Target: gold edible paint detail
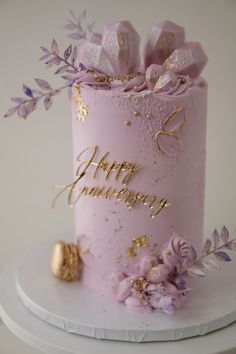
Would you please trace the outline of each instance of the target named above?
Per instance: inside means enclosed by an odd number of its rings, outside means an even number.
[[[166,152],[162,147],[159,139],[160,139],[161,136],[172,137],[176,139],[178,141],[182,140],[181,139],[177,134],[182,130],[184,125],[186,121],[186,117],[184,113],[183,115],[183,119],[180,122],[176,129],[172,130],[168,130],[168,123],[169,123],[174,120],[177,114],[183,110],[183,107],[177,107],[165,120],[160,130],[156,132],[155,137],[155,139],[154,137],[158,149],[161,153],[166,154]]]
[[[77,104],[77,117],[79,121],[84,122],[86,117],[88,114],[88,107],[84,102],[83,98],[82,98],[80,90],[80,86],[77,86],[73,89],[75,90],[75,94],[74,97],[73,97]]]
[[[143,235],[136,237],[132,239],[132,246],[127,249],[127,255],[130,257],[136,257],[137,255],[137,250],[140,248],[145,248],[149,246],[149,242],[147,237],[146,235]]]
[[[156,195],[151,195],[145,192],[133,191],[126,186],[140,169],[140,167],[135,163],[131,163],[127,161],[120,162],[115,160],[111,162],[109,160],[110,152],[105,153],[101,158],[98,158],[98,146],[90,146],[82,151],[77,158],[80,164],[76,172],[76,178],[73,182],[66,185],[56,186],[56,188],[60,188],[60,190],[55,197],[52,203],[52,207],[54,208],[58,199],[64,192],[68,191],[67,200],[68,205],[72,207],[79,201],[82,196],[86,197],[101,198],[108,200],[114,199],[123,202],[129,210],[140,204],[150,209],[150,217],[154,218],[166,207],[171,205],[169,201]],[[80,186],[80,181],[89,173],[95,180],[101,173],[106,181],[112,178],[117,182],[121,182],[122,186],[118,189],[108,186]],[[84,157],[84,154],[90,152],[89,158]]]
[[[125,42],[127,39],[127,37],[124,32],[117,32],[117,34],[118,42],[120,46],[124,46]]]
[[[95,81],[100,82],[110,83],[117,80],[119,81],[126,82],[131,80],[137,77],[141,77],[146,75],[140,72],[127,74],[125,75],[119,75],[109,76],[99,75],[95,70],[91,69],[87,69],[87,71],[86,72],[90,74],[94,77]],[[125,40],[125,37],[123,37],[123,40]]]

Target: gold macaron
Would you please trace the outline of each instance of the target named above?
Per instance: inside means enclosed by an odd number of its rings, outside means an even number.
[[[62,241],[59,241],[55,243],[52,251],[50,263],[51,272],[55,277],[65,281],[72,281],[78,278],[80,273],[81,267],[81,262],[80,260],[78,246],[74,244],[68,244]]]

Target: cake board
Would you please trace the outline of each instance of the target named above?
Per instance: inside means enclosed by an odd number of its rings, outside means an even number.
[[[221,271],[212,273],[205,279],[196,280],[189,295],[187,307],[176,312],[174,316],[169,316],[163,313],[157,312],[149,313],[129,310],[122,304],[118,303],[113,299],[88,288],[79,282],[65,283],[54,278],[49,271],[49,260],[53,242],[48,241],[24,255],[19,261],[15,271],[17,293],[26,308],[43,320],[67,332],[102,339],[136,342],[167,341],[176,340],[205,334],[219,329],[228,325],[236,320],[236,275],[232,264],[225,264]]]
[[[15,276],[18,263],[15,259],[0,273],[0,316],[5,324],[15,335],[28,344],[40,350],[45,353],[52,354],[96,354],[100,353],[107,354],[120,354],[126,352],[133,354],[142,354],[144,350],[150,354],[158,353],[169,354],[181,354],[185,353],[200,354],[234,354],[236,346],[236,338],[235,334],[236,328],[236,323],[220,330],[203,336],[198,336],[184,340],[146,343],[142,345],[139,343],[128,343],[130,342],[96,340],[85,336],[72,335],[53,326],[40,319],[25,308],[16,292]]]

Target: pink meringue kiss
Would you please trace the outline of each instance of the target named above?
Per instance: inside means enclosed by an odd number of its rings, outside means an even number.
[[[165,71],[164,70],[163,66],[156,64],[152,64],[146,69],[146,73],[145,77],[147,84],[147,88],[150,90],[152,90],[154,87],[161,74]]]
[[[163,282],[167,280],[169,273],[170,272],[168,267],[164,264],[159,264],[151,269],[147,275],[147,280],[155,284]]]

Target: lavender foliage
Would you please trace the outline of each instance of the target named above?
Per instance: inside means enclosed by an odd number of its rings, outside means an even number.
[[[34,79],[39,89],[33,89],[23,83],[23,89],[24,97],[12,97],[11,99],[16,105],[12,106],[4,115],[5,118],[9,117],[15,114],[20,118],[26,119],[38,106],[38,102],[42,100],[46,111],[52,106],[54,96],[58,94],[66,88],[70,88],[74,82],[78,80],[78,73],[82,70],[78,58],[78,51],[77,46],[79,42],[75,45],[70,44],[64,51],[61,51],[57,42],[54,38],[49,49],[43,46],[41,47],[43,54],[39,60],[44,62],[47,68],[57,66],[55,73],[56,75],[60,75],[65,82],[61,87],[54,89],[51,87],[50,83],[42,79]],[[94,22],[85,25],[86,13],[86,9],[77,17],[71,9],[70,11],[71,19],[69,19],[67,24],[64,27],[68,30],[74,32],[67,36],[80,41],[86,39],[88,35],[92,32],[94,26]]]
[[[222,262],[228,262],[232,260],[230,256],[228,255],[227,251],[236,251],[236,239],[229,240],[229,232],[225,225],[223,226],[220,233],[215,229],[211,235],[211,239],[206,239],[206,240],[202,248],[201,256],[194,261],[192,265],[188,269],[184,270],[191,276],[196,276],[201,277],[205,276],[204,269],[216,270],[220,268],[215,260]],[[213,255],[214,259],[211,257]]]
[[[77,40],[86,39],[93,31],[95,23],[94,21],[86,25],[84,24],[87,14],[85,9],[78,17],[77,17],[71,9],[70,12],[71,18],[67,20],[67,24],[63,28],[73,33],[68,34],[68,37],[74,40]]]

